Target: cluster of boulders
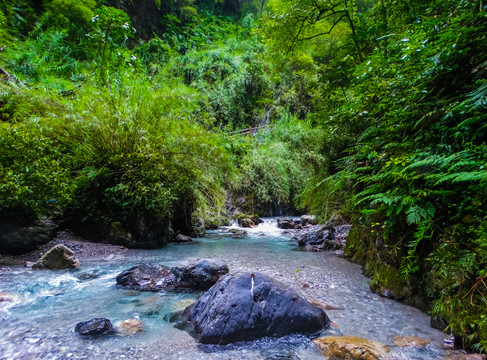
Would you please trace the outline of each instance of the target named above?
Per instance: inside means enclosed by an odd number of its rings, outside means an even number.
[[[141,264],[124,271],[117,276],[116,281],[118,287],[126,288],[141,291],[172,291],[185,289],[202,290],[207,290],[223,275],[228,273],[228,267],[222,260],[218,259],[187,258],[175,264],[172,268],[163,265],[153,264]]]
[[[299,246],[306,250],[313,251],[342,250],[345,245],[346,239],[352,225],[340,225],[333,227],[325,226],[312,227],[307,231],[293,237],[292,240],[296,241]]]
[[[155,264],[141,264],[125,270],[116,277],[116,283],[118,287],[140,291],[150,291],[154,292],[165,291],[196,290],[206,290],[216,283],[221,276],[228,273],[228,267],[221,259],[209,259],[192,257],[184,259],[171,268],[163,265]],[[129,319],[124,321],[116,328],[109,319],[101,318],[95,318],[90,320],[78,323],[75,327],[75,332],[82,336],[95,336],[108,335],[117,333],[123,335],[132,335],[137,333],[143,331],[143,324],[137,319]]]
[[[277,224],[278,228],[283,229],[300,229],[310,227],[317,224],[317,220],[315,216],[311,215],[304,215],[299,218],[301,219],[295,219],[297,220],[287,217],[281,217],[277,219]]]
[[[226,344],[243,341],[249,341],[264,337],[279,337],[292,334],[316,335],[329,326],[330,320],[323,310],[306,300],[283,284],[261,273],[240,272],[228,274],[228,267],[222,260],[214,259],[186,258],[170,268],[162,265],[153,265],[145,264],[136,266],[124,271],[116,277],[117,286],[142,291],[170,291],[188,289],[207,290],[198,300],[186,307],[177,318],[179,322],[177,326],[185,329],[195,336],[198,342],[206,344]],[[123,333],[124,328],[139,329],[138,320],[132,319],[122,323],[118,328],[114,327],[108,319],[96,318],[76,324],[75,331],[82,336],[96,336]]]

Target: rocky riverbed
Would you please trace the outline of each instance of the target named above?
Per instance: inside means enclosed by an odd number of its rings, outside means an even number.
[[[256,360],[279,359],[308,360],[323,359],[324,355],[307,337],[293,336],[280,339],[264,339],[250,343],[224,346],[201,346],[187,333],[176,328],[169,320],[174,310],[181,310],[197,298],[198,293],[139,292],[116,287],[116,276],[126,269],[141,263],[152,263],[173,267],[183,258],[190,256],[222,259],[227,263],[231,274],[238,271],[259,272],[280,281],[304,298],[325,309],[332,323],[323,334],[329,337],[349,336],[379,342],[391,349],[388,355],[395,359],[464,359],[465,353],[443,349],[448,336],[430,327],[428,316],[416,309],[369,292],[369,280],[361,274],[361,268],[330,252],[304,252],[299,250],[291,235],[277,228],[273,220],[247,230],[248,234],[244,239],[233,239],[229,228],[209,232],[206,238],[191,244],[171,244],[159,250],[129,250],[115,246],[89,243],[66,235],[56,238],[52,244],[61,243],[73,248],[82,265],[75,270],[35,271],[19,266],[12,266],[10,271],[0,272],[2,291],[11,295],[0,313],[0,359],[125,359],[130,358],[183,360],[206,359],[225,360],[230,358]],[[102,339],[88,339],[75,335],[75,324],[92,318],[108,318],[116,325],[128,319],[136,319],[142,321],[144,330],[131,336],[112,335]],[[421,338],[421,346],[398,346],[395,341],[398,336],[402,339]],[[19,260],[30,261],[39,259],[40,252]]]
[[[37,261],[43,254],[56,245],[60,244],[64,245],[72,250],[77,258],[81,261],[112,260],[117,259],[123,259],[128,250],[128,249],[122,246],[98,243],[90,242],[80,237],[69,231],[60,231],[54,239],[35,250],[21,255],[14,256],[0,255],[0,268],[3,267],[28,265],[33,262]]]

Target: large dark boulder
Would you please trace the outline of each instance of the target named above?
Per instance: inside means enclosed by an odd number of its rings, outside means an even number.
[[[219,259],[202,259],[194,257],[192,258],[187,258],[179,262],[170,269],[175,276],[179,287],[201,290],[207,290],[216,283],[221,276],[228,273],[229,269],[225,262]]]
[[[38,247],[47,243],[56,237],[57,227],[55,223],[48,219],[41,219],[31,224],[21,224],[7,218],[0,217],[0,253],[3,253],[16,255],[28,252],[34,250]]]
[[[295,229],[296,225],[293,219],[286,217],[282,217],[277,219],[277,224],[278,228],[283,229]]]
[[[82,336],[97,336],[114,334],[116,331],[109,319],[101,318],[94,318],[87,321],[77,323],[75,327],[75,332]]]
[[[34,269],[64,269],[75,268],[79,266],[80,264],[79,260],[76,258],[74,252],[69,248],[62,244],[58,244],[53,247],[42,256],[32,267]]]
[[[157,291],[166,290],[170,291],[175,289],[176,285],[176,277],[170,270],[168,267],[162,265],[148,264],[142,264],[123,271],[116,277],[117,286],[140,291]]]
[[[185,310],[186,325],[200,343],[209,344],[225,344],[243,341],[249,341],[264,337],[278,337],[293,334],[316,335],[327,327],[330,321],[324,311],[318,308],[281,283],[263,274],[246,272],[244,273],[229,274],[220,278],[218,282],[192,305]]]

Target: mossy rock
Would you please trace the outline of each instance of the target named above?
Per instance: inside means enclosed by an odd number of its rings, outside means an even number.
[[[313,340],[313,342],[325,355],[331,359],[363,360],[378,360],[386,357],[390,349],[384,344],[370,340],[352,336],[328,336],[319,338]]]
[[[371,291],[385,297],[397,300],[402,300],[412,295],[412,289],[410,284],[402,278],[399,270],[386,264],[379,262],[372,264],[369,262],[366,268],[370,268],[365,273],[371,273],[372,280],[370,286]]]

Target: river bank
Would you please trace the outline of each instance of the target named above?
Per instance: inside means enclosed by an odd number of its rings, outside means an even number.
[[[170,266],[182,258],[189,256],[222,258],[228,265],[231,272],[240,271],[261,272],[278,280],[293,289],[306,299],[319,301],[330,306],[326,311],[334,325],[324,334],[338,336],[351,335],[385,343],[391,347],[391,359],[461,359],[465,354],[455,351],[443,349],[444,334],[430,327],[428,316],[419,310],[369,292],[369,280],[362,275],[360,266],[329,252],[299,252],[290,235],[277,228],[273,219],[248,231],[248,236],[243,239],[233,238],[229,228],[209,231],[206,237],[189,244],[170,244],[159,250],[130,250],[83,242],[79,240],[65,238],[67,246],[77,244],[81,247],[73,250],[85,258],[78,270],[34,271],[18,266],[1,274],[2,290],[15,294],[19,300],[2,313],[2,327],[0,331],[0,359],[85,359],[89,358],[108,359],[140,358],[147,359],[224,359],[233,358],[254,360],[281,359],[324,359],[322,355],[309,339],[299,336],[280,339],[271,339],[222,347],[198,345],[186,332],[175,329],[168,319],[181,302],[196,298],[199,293],[153,293],[128,291],[116,288],[114,279],[121,271],[140,263],[156,263]],[[144,324],[145,332],[132,337],[113,336],[105,339],[82,339],[74,334],[74,324],[95,317],[106,317],[115,322],[138,317]],[[398,347],[393,345],[394,336],[417,336],[428,340],[429,345],[417,347]],[[106,257],[104,251],[114,251]]]

